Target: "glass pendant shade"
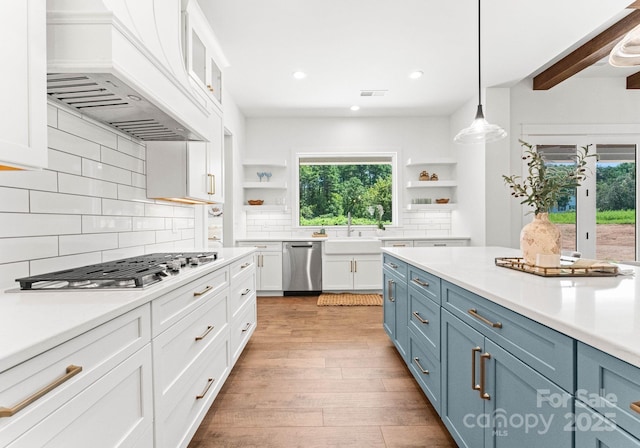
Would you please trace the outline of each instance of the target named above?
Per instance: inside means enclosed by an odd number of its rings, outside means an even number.
[[[623,67],[636,66],[640,65],[640,25],[634,28],[625,35],[614,47],[609,56],[609,64],[618,67]]]
[[[507,136],[506,131],[497,125],[491,124],[485,119],[482,107],[482,105],[478,105],[476,116],[474,120],[469,127],[461,130],[454,138],[454,142],[461,144],[472,144],[493,142],[501,139]]]

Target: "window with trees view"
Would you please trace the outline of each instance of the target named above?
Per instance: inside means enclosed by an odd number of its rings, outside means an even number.
[[[382,155],[374,154],[351,156],[327,155],[298,155],[299,211],[298,209],[299,226],[323,226],[346,225],[348,213],[351,213],[352,225],[367,225],[382,226],[394,224],[394,177],[395,155]]]

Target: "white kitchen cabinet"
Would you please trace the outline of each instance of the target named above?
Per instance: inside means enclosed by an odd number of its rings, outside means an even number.
[[[467,246],[469,241],[468,239],[445,239],[441,240],[414,240],[414,247],[440,247],[463,246]]]
[[[383,246],[386,247],[413,247],[414,245],[414,241],[412,240],[384,240],[383,242]]]
[[[434,159],[418,160],[408,159],[406,164],[407,170],[407,178],[412,180],[405,184],[410,197],[410,202],[406,207],[407,211],[428,210],[451,210],[455,208],[455,194],[457,186],[455,168],[457,163],[454,159],[444,158],[432,158]],[[436,173],[438,180],[420,180],[420,175],[422,171],[427,171],[429,177]],[[434,200],[439,198],[448,198],[449,202],[445,204],[437,204]],[[430,204],[425,203],[424,199],[432,199]]]
[[[286,161],[262,160],[253,159],[243,161],[243,180],[242,185],[244,193],[244,209],[247,211],[285,211],[287,200],[287,165]],[[261,199],[265,202],[261,205],[249,205],[247,201],[251,199]],[[260,177],[257,173],[268,173],[269,176]]]
[[[237,261],[231,265],[232,278],[230,288],[230,336],[231,368],[235,364],[256,328],[257,322],[256,279],[256,264],[251,262],[249,257]]]
[[[323,261],[322,289],[329,291],[379,290],[382,290],[381,255],[376,254],[372,255],[329,255],[323,254]]]
[[[259,291],[274,291],[281,292],[283,288],[282,250],[282,242],[240,242],[237,246],[244,247],[256,247],[255,257],[256,271],[256,289]]]
[[[0,75],[3,102],[11,111],[0,121],[0,170],[16,168],[45,168],[47,164],[47,103],[46,96],[46,2],[39,0],[24,0],[13,2],[4,2],[0,22],[0,38],[3,42],[2,51],[2,58],[7,65]]]

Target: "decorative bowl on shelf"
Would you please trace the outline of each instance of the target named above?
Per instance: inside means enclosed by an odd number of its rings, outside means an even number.
[[[438,204],[447,204],[449,202],[449,198],[438,198],[440,199],[435,199],[435,202]]]
[[[262,205],[264,202],[264,200],[260,199],[255,199],[251,200],[251,199],[247,201],[249,205]]]

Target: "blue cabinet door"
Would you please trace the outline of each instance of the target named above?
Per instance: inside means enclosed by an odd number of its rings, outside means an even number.
[[[395,338],[394,342],[403,359],[407,362],[408,358],[409,328],[408,324],[409,318],[408,293],[407,283],[402,282],[396,282],[394,285],[395,289],[394,294],[395,294],[396,302],[395,318],[396,326]]]
[[[393,342],[395,339],[396,335],[396,307],[395,286],[396,278],[385,269],[383,272],[383,326],[385,331]]]
[[[480,356],[484,351],[484,336],[445,310],[442,310],[441,319],[442,328],[441,341],[441,355],[442,359],[441,370],[441,418],[458,445],[467,448],[482,448],[484,444],[484,429],[481,423],[484,413],[484,401],[480,398],[479,391],[472,387],[479,383],[479,368]]]
[[[575,429],[576,433],[575,442],[576,448],[640,448],[640,441],[622,429],[614,422],[595,412],[585,405],[576,400]]]

